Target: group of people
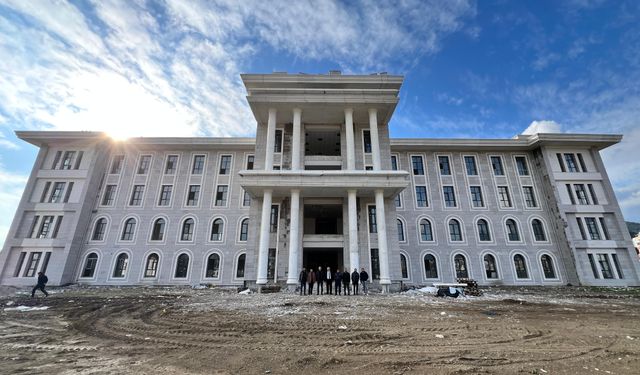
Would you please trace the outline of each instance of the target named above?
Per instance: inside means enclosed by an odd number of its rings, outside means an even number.
[[[344,295],[359,294],[359,285],[362,284],[362,294],[368,294],[368,284],[369,276],[363,267],[359,273],[356,267],[351,274],[346,267],[343,272],[338,269],[334,274],[329,266],[323,271],[322,267],[318,267],[317,271],[302,269],[299,275],[300,291],[300,295],[312,295],[315,284],[317,295],[326,294]]]

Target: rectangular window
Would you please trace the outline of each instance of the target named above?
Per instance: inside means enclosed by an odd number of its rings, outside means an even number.
[[[221,175],[226,175],[230,173],[231,165],[232,158],[231,155],[222,155],[221,157],[219,173]]]
[[[480,207],[484,207],[484,203],[481,188],[480,186],[471,186],[470,189],[472,204],[472,206],[477,208]]]
[[[35,215],[32,222],[29,233],[29,237],[27,238],[35,238],[36,234],[37,225],[40,217],[39,215]]]
[[[598,272],[595,260],[593,256],[593,254],[588,254],[588,258],[590,263],[593,274],[595,279],[599,279],[600,277]]]
[[[282,151],[283,136],[283,132],[281,129],[277,129],[275,132],[275,136],[274,153],[281,153]]]
[[[44,258],[42,265],[40,269],[40,272],[46,273],[48,266],[51,254],[51,252],[46,252]]]
[[[566,172],[566,170],[562,157],[563,156],[559,153],[557,153],[556,156],[557,156],[557,160],[561,170],[561,172]]]
[[[401,195],[399,194],[397,195],[396,195],[394,199],[396,209],[397,208],[401,208],[402,206]]]
[[[525,202],[526,207],[530,208],[534,208],[538,207],[537,202],[535,197],[534,188],[531,186],[524,186],[523,189],[524,196]]]
[[[26,269],[25,270],[24,277],[31,277],[35,276],[38,264],[43,253],[39,252],[32,252],[30,254]]]
[[[83,151],[79,151],[78,156],[76,159],[75,165],[74,168],[76,170],[78,170],[82,161],[82,160],[84,153]],[[48,252],[47,254],[49,254]]]
[[[227,200],[228,186],[226,185],[218,185],[216,191],[215,206],[226,206],[227,204]]]
[[[205,161],[205,156],[203,155],[195,155],[193,159],[192,172],[192,174],[196,175],[200,175],[203,174]]]
[[[15,270],[14,271],[13,277],[19,277],[24,261],[26,254],[26,252],[21,252],[18,259]]]
[[[369,171],[373,170],[373,166],[365,166],[365,170]]]
[[[245,191],[243,191],[243,201],[242,206],[245,207],[249,207],[251,203],[251,198],[249,194]]]
[[[164,173],[168,175],[171,175],[176,173],[178,160],[178,155],[168,155],[165,167],[165,169]]]
[[[111,166],[110,173],[113,174],[118,174],[121,172],[124,159],[124,155],[115,155],[113,159]]]
[[[521,176],[525,176],[529,175],[529,172],[526,159],[524,156],[517,156],[515,158],[518,174]]]
[[[587,229],[587,231],[591,240],[601,240],[601,236],[597,226],[596,219],[592,217],[587,217],[586,219],[585,217],[585,222]]]
[[[40,199],[40,203],[46,202],[45,201],[47,196],[50,188],[51,186],[51,182],[46,182]]]
[[[566,164],[566,169],[567,167],[568,172],[579,172],[576,162],[575,155],[570,153],[565,153],[564,156]]]
[[[583,172],[587,172],[586,164],[585,163],[583,157],[581,153],[577,153],[577,156],[580,167],[582,171]]]
[[[52,169],[56,169],[58,163],[62,155],[62,151],[57,151],[54,158],[51,168]]]
[[[606,240],[610,240],[609,231],[608,233],[607,227],[605,223],[605,219],[603,217],[599,217],[601,218],[598,218],[600,224],[604,237]]]
[[[372,151],[371,138],[371,134],[369,130],[365,130],[364,132],[363,130],[363,141],[364,153],[371,153]]]
[[[576,220],[581,237],[582,240],[586,240],[587,238],[584,228],[582,219],[579,217],[577,217]]]
[[[451,171],[450,167],[449,158],[448,156],[439,156],[438,158],[439,162],[439,166],[441,175],[451,175]]]
[[[453,186],[443,186],[443,193],[445,205],[447,207],[457,207],[455,195],[454,188]]]
[[[189,206],[197,206],[199,202],[200,185],[190,185],[189,188],[188,192],[186,205]]]
[[[66,203],[68,203],[71,195],[74,184],[74,182],[69,182],[68,186],[66,190],[65,195],[63,202]]]
[[[416,175],[424,175],[424,165],[422,156],[419,156],[415,155],[411,157],[412,159],[413,174]]]
[[[151,161],[151,155],[142,155],[140,159],[137,171],[137,174],[147,174],[149,170]]]
[[[274,165],[273,168],[273,170],[281,170],[281,167],[278,165]]]
[[[587,195],[584,184],[575,184],[574,186],[577,200],[580,205],[589,205],[589,201]]]
[[[603,278],[606,279],[613,279],[614,277],[609,260],[607,254],[597,254],[597,258],[601,273]]]
[[[64,170],[68,170],[72,169],[73,161],[73,160],[75,156],[75,151],[66,151],[64,154],[62,162],[60,169]]]
[[[621,266],[620,268],[620,263],[619,263],[617,254],[611,254],[611,257],[613,261],[614,266],[617,272],[620,279],[623,279],[624,277],[622,270]]]
[[[173,185],[162,185],[161,188],[160,195],[158,203],[159,206],[169,206],[171,202],[172,189]]]
[[[55,238],[54,239],[58,237],[58,233],[61,226],[63,220],[63,216],[57,216],[57,217],[52,234],[51,238]]]
[[[246,169],[249,170],[253,170],[254,168],[255,156],[253,155],[248,155],[247,160]]]
[[[416,191],[416,199],[417,207],[427,207],[428,205],[427,195],[427,191],[425,186],[417,186],[415,187]]]
[[[594,188],[592,184],[587,184],[588,188],[591,198],[592,202],[594,205],[598,205],[599,203]]]
[[[276,249],[274,248],[269,248],[268,250],[267,271],[267,279],[273,279],[275,275],[276,263]]]
[[[270,220],[270,233],[277,233],[279,216],[279,206],[277,205],[272,205],[271,207]]]
[[[503,176],[504,174],[503,166],[501,157],[497,156],[491,156],[491,162],[494,173],[494,175],[499,176]]]
[[[106,185],[104,194],[102,202],[102,205],[106,206],[110,206],[113,205],[115,198],[116,189],[117,185]]]
[[[392,155],[391,158],[391,166],[392,170],[397,171],[398,169],[398,161],[396,156],[394,155]]]
[[[576,204],[573,194],[573,191],[570,184],[566,184],[566,188],[571,204],[574,205]]]
[[[509,191],[507,186],[498,186],[498,194],[500,207],[505,208],[511,208],[512,206]]]
[[[63,182],[55,182],[50,196],[48,200],[49,203],[59,203],[64,189],[65,183]]]
[[[372,270],[371,268],[372,273],[371,278],[372,276],[372,280],[378,280],[380,277],[380,267],[379,252],[377,248],[372,248],[371,251],[371,264]]]
[[[131,197],[129,204],[131,206],[138,206],[142,205],[143,196],[144,190],[144,185],[134,185]]]
[[[43,218],[39,228],[37,237],[38,239],[47,238],[49,235],[50,230],[51,232],[53,222],[54,220],[54,216],[43,216]]]
[[[369,233],[377,233],[377,226],[376,207],[374,206],[367,206],[368,211],[369,227]]]
[[[474,156],[464,156],[465,165],[467,173],[467,175],[472,176],[478,175],[477,170],[476,164],[476,160]]]

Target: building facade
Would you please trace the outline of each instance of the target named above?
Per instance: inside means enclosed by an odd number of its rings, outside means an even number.
[[[380,290],[395,290],[403,285],[425,285],[470,277],[485,285],[640,285],[640,267],[599,151],[622,140],[618,135],[551,134],[520,135],[512,139],[449,139],[427,138],[391,139],[387,128],[399,99],[402,77],[387,75],[348,76],[333,72],[327,75],[281,74],[243,75],[248,101],[257,121],[256,138],[135,138],[124,141],[111,140],[105,133],[22,131],[16,134],[40,150],[0,256],[0,284],[5,285],[33,285],[38,271],[45,271],[52,285],[75,283],[102,285],[263,285],[274,284],[295,286],[301,268],[367,269]]]

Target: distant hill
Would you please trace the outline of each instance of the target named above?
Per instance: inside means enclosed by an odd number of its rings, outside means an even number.
[[[632,222],[626,222],[627,227],[630,234],[632,238],[636,236],[640,231],[640,223]]]

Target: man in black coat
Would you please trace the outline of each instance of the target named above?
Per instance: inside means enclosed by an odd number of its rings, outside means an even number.
[[[307,275],[306,270],[307,269],[303,268],[300,273],[299,275],[300,291],[300,295],[306,295],[307,293],[306,284],[307,286]]]
[[[363,267],[362,269],[361,267],[360,277],[360,281],[362,285],[363,293],[363,294],[367,295],[368,293],[368,278],[369,278],[368,274]]]
[[[322,270],[322,266],[319,266],[316,275],[317,291],[317,295],[324,294],[324,286],[325,276]]]
[[[44,296],[48,296],[48,294],[46,290],[45,291],[45,286],[48,281],[48,279],[46,275],[42,272],[38,272],[38,277],[37,284],[32,290],[31,298],[35,297],[35,293],[37,289],[41,291],[46,295]]]
[[[354,295],[358,295],[359,285],[359,281],[360,277],[357,268],[354,268],[354,270],[352,274],[351,275],[351,279],[353,286],[353,291]]]
[[[342,280],[344,291],[344,295],[350,295],[350,273],[349,273],[347,268],[346,267],[344,271],[342,274]]]
[[[342,274],[338,268],[334,276],[335,284],[335,295],[340,295],[342,287],[341,288],[342,280]]]

